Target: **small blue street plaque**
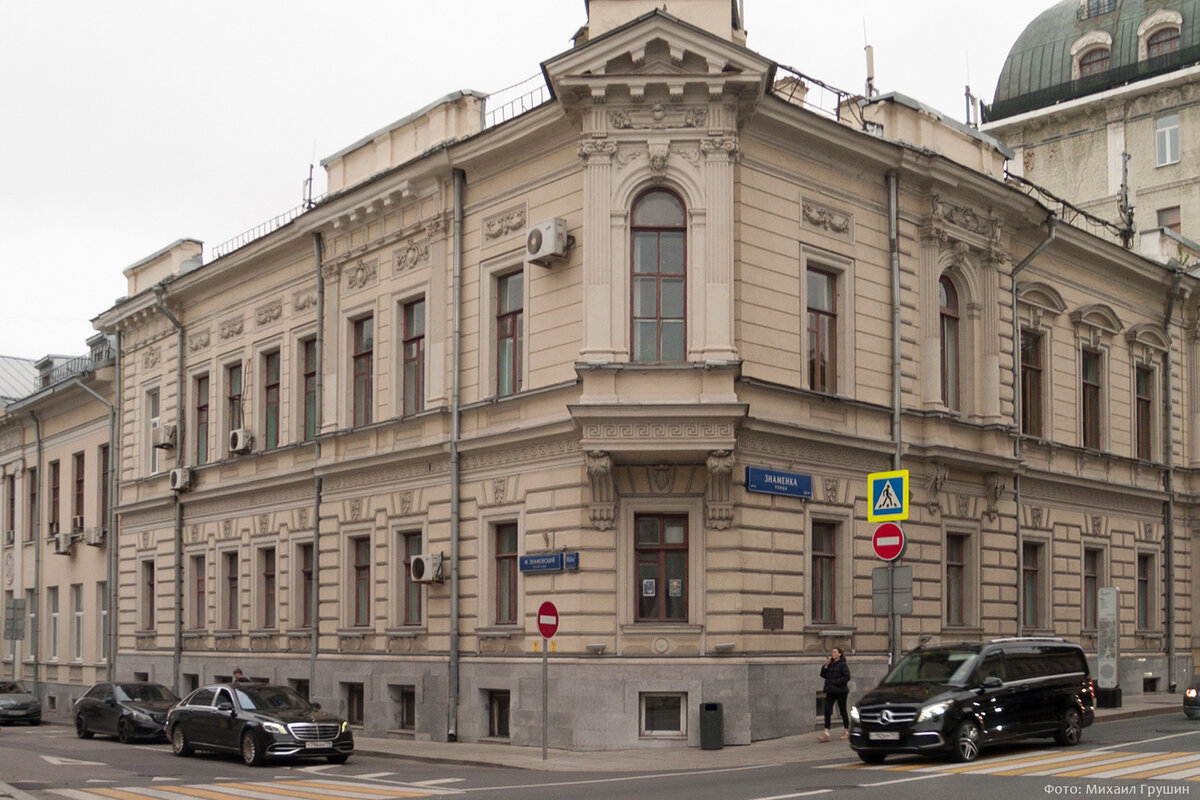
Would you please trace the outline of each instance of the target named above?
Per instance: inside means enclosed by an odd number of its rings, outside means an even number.
[[[811,475],[751,467],[747,467],[745,483],[747,491],[789,496],[808,499],[812,499],[812,479]]]
[[[558,552],[554,553],[524,556],[519,557],[519,570],[523,573],[559,572],[565,570],[579,570],[579,552]]]

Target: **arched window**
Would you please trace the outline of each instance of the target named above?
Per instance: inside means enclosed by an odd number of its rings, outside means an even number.
[[[1151,58],[1173,52],[1178,49],[1180,37],[1180,29],[1173,27],[1168,27],[1159,30],[1150,36],[1146,42],[1147,50],[1147,55]]]
[[[643,194],[634,203],[632,213],[632,361],[637,362],[675,362],[684,360],[686,349],[685,307],[686,289],[686,228],[684,206],[675,193],[656,188]]]
[[[959,304],[956,290],[948,277],[942,277],[939,282],[942,400],[947,407],[955,411],[959,410]]]
[[[1079,61],[1080,71],[1080,76],[1083,77],[1104,72],[1108,67],[1110,52],[1109,48],[1099,47],[1088,51],[1081,56]]]

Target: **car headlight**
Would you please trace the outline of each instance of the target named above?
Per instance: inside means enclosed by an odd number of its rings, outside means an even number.
[[[1185,693],[1186,697],[1191,698],[1196,698],[1198,693],[1197,689],[1193,687],[1189,687]]]
[[[924,707],[919,714],[917,722],[921,722],[933,719],[944,715],[947,710],[951,705],[951,701],[944,701]]]
[[[860,722],[860,717],[859,712],[856,705],[850,708],[849,715],[851,721],[856,722]]]
[[[262,725],[263,729],[268,732],[274,734],[286,734],[287,732],[286,728],[281,724],[270,722],[264,722]]]
[[[134,720],[140,723],[148,723],[153,721],[151,717],[146,713],[132,708],[130,715]]]
[[[349,725],[348,721],[342,721],[341,726],[340,732],[345,733],[349,729]]]

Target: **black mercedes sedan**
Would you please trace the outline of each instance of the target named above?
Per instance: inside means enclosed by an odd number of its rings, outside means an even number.
[[[38,725],[41,721],[41,702],[18,681],[0,681],[0,722],[26,722],[32,725]]]
[[[289,686],[243,682],[206,685],[191,693],[168,713],[167,734],[176,755],[189,756],[197,749],[238,753],[247,765],[258,765],[268,759],[324,757],[333,763],[344,763],[354,749],[353,736],[346,721],[321,710],[319,704],[310,703]]]
[[[115,736],[124,744],[140,739],[163,737],[167,710],[178,701],[178,697],[167,687],[153,682],[132,681],[128,682],[101,682],[92,686],[75,702],[74,719],[77,737],[87,739],[98,733]]]

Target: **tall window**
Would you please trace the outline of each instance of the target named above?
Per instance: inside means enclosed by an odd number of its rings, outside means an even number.
[[[100,506],[99,511],[99,524],[107,535],[109,525],[111,468],[110,461],[110,446],[106,443],[99,446],[98,461],[100,474],[99,483]]]
[[[403,309],[403,413],[407,415],[423,410],[425,354],[425,300],[421,299],[404,304]]]
[[[1042,599],[1041,578],[1041,566],[1042,544],[1026,542],[1022,548],[1022,584],[1024,625],[1035,628],[1039,626],[1041,621],[1041,615],[1040,611]]]
[[[834,622],[836,618],[835,590],[836,556],[836,525],[832,523],[815,521],[812,524],[812,589],[811,593],[812,621],[820,623]]]
[[[280,387],[280,352],[277,350],[264,355],[264,425],[265,447],[270,450],[279,446]]]
[[[686,515],[642,514],[635,517],[635,552],[636,564],[637,620],[642,621],[686,621],[688,617],[688,521]]]
[[[667,190],[651,190],[637,199],[632,211],[632,316],[633,362],[677,362],[685,359],[686,224],[683,204],[677,196]]]
[[[60,515],[60,463],[57,459],[49,463],[50,475],[50,500],[49,517],[50,533],[59,533]]]
[[[403,560],[400,584],[402,588],[402,601],[401,618],[404,625],[416,625],[421,623],[421,585],[412,581],[410,569],[413,557],[421,553],[421,534],[417,532],[401,533],[400,540],[404,556]]]
[[[1043,435],[1043,371],[1042,338],[1040,334],[1029,331],[1021,331],[1021,431],[1025,434],[1039,437]]]
[[[1153,568],[1154,560],[1151,554],[1139,553],[1137,557],[1137,595],[1136,599],[1137,627],[1141,630],[1146,630],[1152,627],[1154,622],[1153,607],[1154,600],[1153,587]]]
[[[836,364],[837,342],[836,332],[837,314],[835,291],[836,277],[831,273],[811,269],[807,271],[808,339],[809,388],[815,391],[833,393],[837,391],[837,373]]]
[[[1080,71],[1080,76],[1085,77],[1103,72],[1108,68],[1110,53],[1110,49],[1103,47],[1099,47],[1088,51],[1081,56],[1079,61]]]
[[[945,579],[946,625],[964,625],[964,619],[966,580],[966,535],[947,533],[946,546],[946,574]]]
[[[155,565],[153,560],[143,560],[141,564],[141,593],[143,602],[142,611],[142,630],[151,630],[155,629],[156,615],[156,605]]]
[[[1178,114],[1169,114],[1156,119],[1156,166],[1163,166],[1176,163],[1180,160],[1180,150],[1179,119]]]
[[[97,606],[99,610],[98,619],[98,640],[100,644],[100,656],[102,660],[107,662],[110,658],[111,646],[109,626],[109,605],[110,601],[107,581],[98,581],[97,586]]]
[[[191,557],[191,583],[192,629],[206,629],[207,592],[206,581],[206,568],[205,557],[202,553]]]
[[[1151,58],[1173,52],[1178,48],[1180,40],[1180,29],[1173,27],[1168,27],[1160,30],[1151,35],[1147,41],[1147,55]]]
[[[497,344],[497,396],[506,396],[520,391],[522,383],[522,362],[521,357],[523,330],[523,272],[519,271],[497,278],[496,340]]]
[[[308,627],[312,625],[313,578],[313,544],[307,543],[298,546],[298,557],[300,572],[301,588],[299,600],[300,606],[298,617],[301,627]]]
[[[373,317],[366,317],[353,322],[353,426],[366,425],[372,423],[373,367]]]
[[[77,532],[82,530],[82,520],[84,513],[85,473],[85,456],[83,452],[73,454],[73,475],[72,520],[72,530]]]
[[[160,467],[160,449],[153,446],[155,434],[160,425],[160,395],[158,389],[148,392],[146,400],[147,420],[146,442],[149,450],[150,473],[159,473]]]
[[[518,531],[516,523],[506,523],[495,526],[496,621],[497,624],[515,624],[517,620]]]
[[[939,282],[940,328],[941,356],[942,400],[947,407],[956,412],[959,408],[959,304],[956,290],[948,278],[942,277]]]
[[[1153,372],[1148,366],[1138,366],[1135,371],[1135,414],[1136,436],[1136,455],[1138,459],[1148,460],[1152,459],[1152,380]]]
[[[352,624],[356,626],[365,626],[371,623],[371,588],[370,584],[371,556],[370,538],[366,537],[361,537],[351,540],[351,546],[353,562],[352,570],[352,586],[354,595]]]
[[[35,601],[35,593],[33,589],[27,589],[25,593],[27,614],[25,634],[25,657],[31,661],[33,657],[34,647],[34,633],[39,618],[37,605]]]
[[[239,571],[238,554],[236,550],[227,552],[222,555],[225,581],[224,590],[224,627],[231,630],[239,627],[240,618],[239,577]]]
[[[196,403],[195,412],[196,464],[201,465],[207,463],[209,442],[209,399],[210,391],[208,375],[202,375],[196,379],[195,387]]]
[[[239,362],[226,368],[226,379],[227,425],[230,430],[244,427],[243,384],[242,366]]]
[[[1169,229],[1176,233],[1181,233],[1181,207],[1177,205],[1157,210],[1157,227]]]
[[[83,584],[71,584],[70,589],[70,598],[72,618],[71,645],[71,651],[70,655],[73,660],[81,660],[83,655],[83,619],[84,615],[83,604]]]
[[[1085,548],[1083,552],[1083,629],[1095,630],[1097,626],[1098,592],[1100,581],[1101,550],[1094,548]]]
[[[1082,446],[1090,449],[1101,449],[1101,353],[1085,348],[1081,353],[1081,406]]]
[[[15,538],[16,518],[16,488],[15,475],[10,474],[5,477],[5,536],[4,540],[5,544],[11,544]]]
[[[47,588],[47,608],[49,619],[48,637],[49,641],[49,658],[56,661],[59,657],[59,643],[60,629],[59,606],[59,591],[57,586]]]
[[[276,624],[277,592],[276,577],[276,550],[273,546],[260,550],[261,627],[266,628],[274,628]]]
[[[26,480],[28,488],[28,517],[29,523],[26,529],[25,541],[34,540],[38,524],[38,517],[40,512],[38,507],[39,495],[39,479],[37,467],[30,467],[26,473]]]
[[[303,355],[303,376],[304,440],[309,441],[316,437],[318,425],[316,400],[317,396],[317,345],[315,337],[303,341],[302,345]]]

